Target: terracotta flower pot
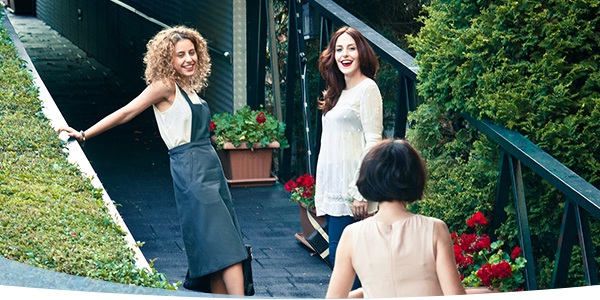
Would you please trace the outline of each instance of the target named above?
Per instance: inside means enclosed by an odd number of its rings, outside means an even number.
[[[296,233],[295,237],[306,246],[314,252],[314,250],[306,240],[305,238],[307,237],[315,231],[315,229],[312,224],[308,218],[308,215],[306,207],[303,204],[299,203],[299,215],[302,229],[302,233]],[[317,217],[316,212],[312,209],[308,210],[312,217],[316,220],[318,224],[322,226],[326,222],[326,218],[323,216]]]
[[[310,235],[311,233],[315,231],[315,229],[309,220],[306,207],[302,204],[299,203],[299,212],[301,224],[302,232],[305,237]],[[314,209],[309,209],[309,212],[313,218],[317,221],[318,224],[322,226],[326,221],[326,218],[323,216],[317,217]]]
[[[469,287],[465,288],[465,290],[468,295],[473,294],[482,294],[493,293],[497,293],[501,292],[499,290],[495,288],[491,289],[488,287],[484,287],[486,286],[482,287]]]
[[[225,143],[222,150],[217,151],[223,167],[224,172],[228,182],[231,187],[253,186],[261,186],[272,185],[277,181],[277,177],[271,177],[272,158],[273,150],[280,147],[279,143],[275,141],[263,148],[260,144],[254,143],[252,149],[243,144],[236,148],[230,141]]]

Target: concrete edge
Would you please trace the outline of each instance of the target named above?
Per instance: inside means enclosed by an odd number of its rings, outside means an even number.
[[[93,186],[102,190],[102,198],[113,220],[126,234],[125,239],[129,247],[135,252],[136,266],[139,268],[144,268],[150,271],[152,270],[118,211],[112,200],[104,188],[97,175],[78,142],[74,141],[68,141],[67,143],[68,151],[68,161],[78,166],[84,175],[89,178]],[[8,13],[3,10],[0,15],[2,19],[2,24],[7,31],[21,58],[26,61],[27,69],[31,71],[34,81],[35,86],[39,87],[39,98],[43,104],[42,110],[44,114],[50,121],[52,126],[56,131],[59,127],[68,125],[34,66],[11,22]],[[68,137],[64,132],[58,136],[63,140],[67,142]]]
[[[120,293],[119,294],[153,295],[186,297],[196,297],[203,298],[212,297],[212,294],[200,293],[183,290],[171,290],[139,286],[106,281],[86,277],[67,274],[32,266],[1,257],[0,258],[0,295],[5,296],[5,291],[17,290],[23,292],[17,295],[28,295],[35,292],[33,290],[62,295],[73,294],[74,291],[80,292],[99,293],[103,295]],[[18,299],[18,297],[12,297],[8,299]],[[46,299],[46,297],[41,297],[37,299]],[[20,287],[15,289],[9,287]],[[81,297],[78,299],[86,299],[86,298]],[[57,290],[62,292],[53,292]],[[31,297],[23,297],[28,299]]]

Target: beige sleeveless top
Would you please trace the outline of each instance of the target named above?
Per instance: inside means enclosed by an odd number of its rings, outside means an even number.
[[[382,298],[444,295],[437,276],[433,241],[435,219],[420,215],[415,215],[388,225],[377,221],[372,217],[350,225],[346,230],[351,228],[354,246],[352,259],[354,268],[363,286],[365,298]]]

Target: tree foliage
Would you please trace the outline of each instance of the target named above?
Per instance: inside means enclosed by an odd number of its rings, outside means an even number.
[[[468,125],[457,112],[464,112],[479,119],[487,119],[517,131],[595,186],[600,187],[600,51],[600,1],[589,0],[573,1],[558,0],[554,1],[441,1],[437,0],[424,7],[420,21],[424,24],[418,34],[409,38],[419,66],[418,91],[424,102],[410,117],[412,127],[408,136],[423,153],[429,164],[431,177],[430,197],[414,209],[440,216],[458,231],[465,226],[457,222],[477,210],[489,211],[493,208],[500,154],[496,146]],[[526,169],[524,180],[540,287],[548,287],[556,246],[564,196]],[[510,221],[501,228],[499,233],[513,239],[517,236],[513,210],[510,205],[507,209]],[[599,245],[598,225],[596,220],[593,225],[594,245]],[[580,277],[575,273],[570,275],[572,285]]]

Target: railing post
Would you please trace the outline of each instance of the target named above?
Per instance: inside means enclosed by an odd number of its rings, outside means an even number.
[[[564,207],[560,233],[558,241],[558,244],[551,285],[551,288],[562,288],[566,286],[568,275],[568,269],[570,264],[576,229],[575,228],[575,217],[574,206],[567,200]]]
[[[492,230],[491,234],[495,239],[495,231],[506,221],[507,217],[506,213],[504,209],[508,204],[509,196],[509,189],[511,185],[510,165],[509,161],[510,157],[507,153],[504,152],[501,157],[500,162],[498,183],[497,186],[496,197],[492,219]]]
[[[321,16],[321,22],[319,42],[319,48],[320,54],[328,46],[333,26],[332,21],[328,19]],[[315,166],[318,161],[318,157],[320,150],[321,145],[322,123],[322,111],[318,109],[314,117],[316,118],[315,123],[315,139],[314,148]],[[325,82],[322,76],[319,76],[317,90],[319,93],[325,89]]]
[[[593,248],[590,235],[589,222],[585,214],[581,214],[580,207],[569,199],[566,199],[564,207],[560,233],[551,285],[551,288],[563,288],[567,287],[567,282],[573,247],[575,243],[575,238],[578,237],[581,248],[584,268],[584,277],[588,285],[598,285],[597,267],[594,259]]]
[[[591,238],[591,233],[587,214],[585,212],[581,213],[581,208],[578,204],[576,207],[576,217],[578,232],[579,242],[581,247],[583,263],[584,267],[584,274],[586,281],[588,285],[598,285],[598,271],[595,259],[593,244]],[[571,202],[569,198],[568,202]]]
[[[299,108],[295,99],[296,76],[298,61],[297,49],[298,35],[296,32],[297,24],[296,11],[296,5],[295,0],[290,0],[288,4],[288,11],[290,15],[289,19],[288,38],[288,54],[286,62],[287,67],[286,72],[286,87],[285,118],[286,128],[285,133],[286,137],[290,142],[291,146],[283,150],[283,158],[282,165],[280,168],[280,178],[283,178],[285,182],[292,177],[291,172],[291,165],[292,151],[294,147],[293,138],[293,129],[291,125],[295,124],[297,119],[297,112]]]
[[[524,257],[527,261],[525,269],[525,280],[526,290],[537,290],[537,284],[531,239],[530,229],[528,221],[526,200],[525,202],[524,188],[522,178],[521,164],[519,160],[511,156],[509,160],[511,178],[515,203],[516,219],[519,231],[519,238]]]
[[[310,117],[310,104],[308,99],[307,72],[307,66],[308,60],[306,51],[306,47],[304,39],[303,28],[301,21],[303,17],[302,10],[298,8],[301,4],[301,0],[294,0],[294,7],[295,15],[290,14],[290,18],[296,18],[295,26],[296,25],[295,32],[296,34],[298,62],[299,63],[298,70],[300,74],[300,84],[303,118],[304,132],[306,151],[306,172],[313,176],[315,175],[316,159],[314,153],[314,143],[311,137],[310,126],[311,122]]]
[[[408,79],[405,75],[401,74],[399,76],[398,96],[397,96],[395,117],[394,132],[394,137],[402,139],[406,136],[408,114],[409,110],[409,102]]]
[[[581,256],[583,260],[584,273],[585,279],[588,285],[598,285],[598,267],[596,266],[596,262],[594,252],[594,246],[592,242],[592,235],[590,229],[590,224],[586,213],[581,213],[581,206],[577,205],[577,209],[575,211],[575,219],[577,222],[577,231],[579,234],[579,245],[581,245]]]

